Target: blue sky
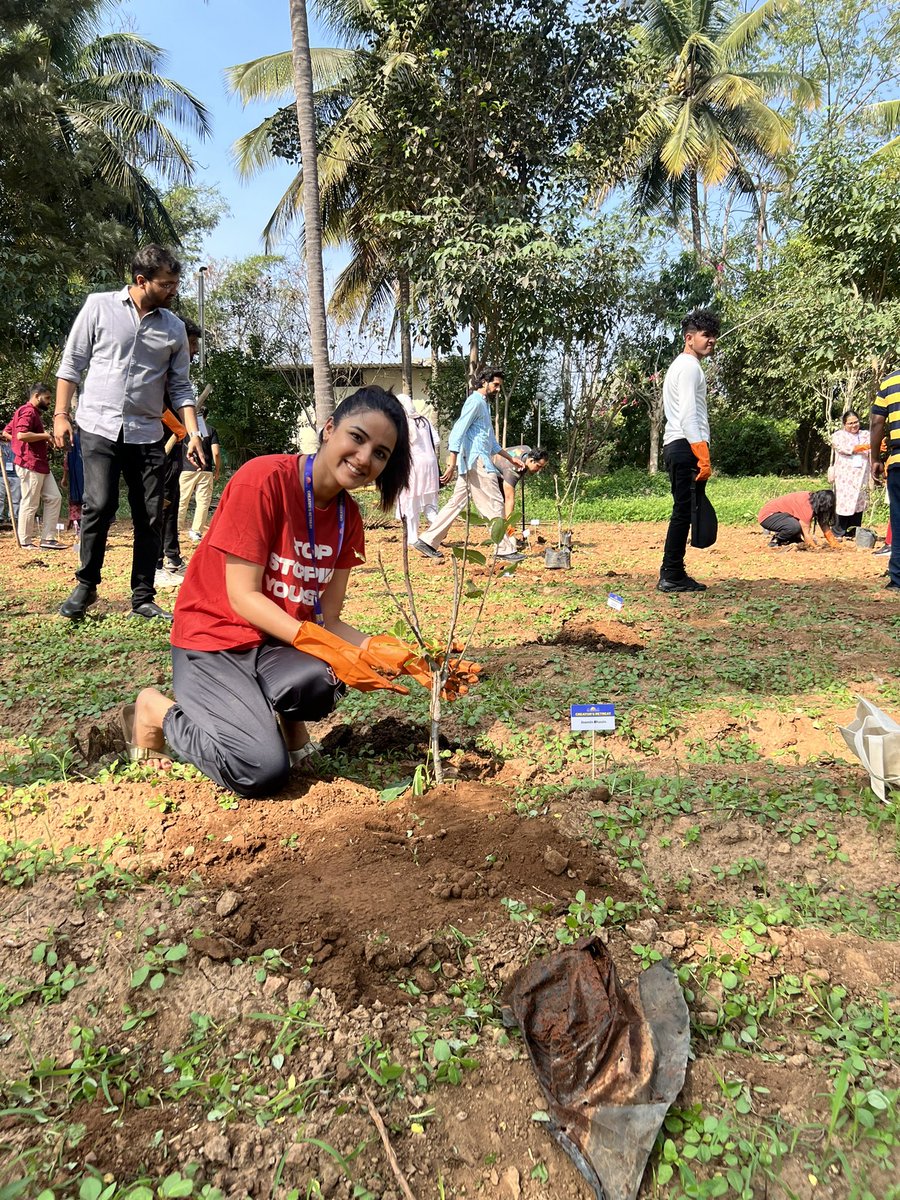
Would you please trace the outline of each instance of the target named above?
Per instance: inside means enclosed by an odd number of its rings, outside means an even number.
[[[195,145],[198,183],[217,185],[233,211],[206,242],[210,258],[238,258],[262,251],[261,231],[294,172],[289,163],[270,170],[248,183],[239,180],[230,159],[230,147],[237,138],[258,123],[272,107],[265,105],[242,108],[239,102],[227,94],[224,78],[225,67],[290,48],[289,0],[151,0],[128,0],[110,11],[113,28],[128,27],[167,51],[166,73],[193,92],[213,114],[213,136],[209,141]],[[310,39],[313,46],[334,45],[334,36],[324,31],[310,12]]]

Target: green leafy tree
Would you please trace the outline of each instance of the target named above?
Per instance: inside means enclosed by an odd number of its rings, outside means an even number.
[[[558,208],[574,189],[573,152],[579,133],[601,108],[614,115],[614,100],[625,68],[626,13],[606,0],[599,0],[577,16],[560,0],[530,0],[513,7],[503,0],[457,5],[438,0],[423,5],[397,0],[387,5],[331,1],[327,11],[355,48],[347,52],[314,52],[322,135],[319,147],[325,237],[351,245],[354,259],[337,284],[335,301],[367,311],[390,298],[396,302],[401,321],[419,322],[434,346],[451,348],[458,324],[468,324],[474,361],[493,288],[489,281],[478,293],[446,293],[443,276],[419,273],[425,259],[410,239],[411,218],[435,216],[435,232],[457,214],[454,240],[466,240],[474,221],[501,229],[486,251],[503,242],[515,220],[533,223],[549,209]],[[258,168],[273,154],[297,158],[296,146],[283,136],[293,128],[274,115],[238,144],[243,163]],[[244,93],[285,80],[285,69],[272,60],[232,69],[232,83]],[[269,230],[276,231],[295,212],[303,187],[302,173],[283,197]]]

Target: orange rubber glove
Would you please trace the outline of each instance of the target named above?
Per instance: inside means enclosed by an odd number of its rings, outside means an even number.
[[[431,674],[425,660],[415,648],[411,647],[392,635],[376,635],[370,637],[361,651],[364,660],[377,671],[395,677],[400,674],[408,675],[427,688],[431,687]]]
[[[170,431],[180,441],[187,437],[187,429],[172,411],[168,409],[164,409],[161,419]]]
[[[823,536],[827,544],[834,549],[840,549],[841,545],[836,538],[830,529],[824,532]]]
[[[363,651],[310,621],[303,621],[292,643],[295,648],[327,663],[331,666],[337,678],[346,684],[363,692],[381,689],[391,690],[408,695],[408,689],[400,685],[373,669],[373,663],[367,662]]]
[[[695,482],[706,482],[711,476],[712,470],[711,465],[709,447],[708,442],[689,443],[698,461],[698,469]]]
[[[859,445],[854,449],[853,454],[863,454],[868,455],[870,452],[870,445],[868,443]]]

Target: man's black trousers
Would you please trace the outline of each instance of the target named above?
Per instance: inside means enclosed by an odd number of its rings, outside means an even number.
[[[673,507],[665,543],[663,559],[659,578],[672,581],[685,578],[685,553],[691,525],[691,490],[698,468],[698,461],[687,439],[679,439],[664,446],[664,462],[669,476],[673,500]]]
[[[75,576],[79,581],[96,586],[100,583],[109,529],[118,508],[120,477],[125,480],[133,523],[134,538],[131,581],[132,607],[154,600],[154,577],[160,546],[162,524],[164,440],[148,444],[126,444],[121,433],[117,442],[82,430],[80,435],[84,473],[83,515],[81,533],[81,565]]]

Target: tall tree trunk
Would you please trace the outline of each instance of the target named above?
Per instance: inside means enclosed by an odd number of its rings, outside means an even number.
[[[699,201],[698,178],[696,170],[691,169],[689,173],[689,186],[691,221],[693,245],[696,260],[699,265],[702,258],[702,242]]]
[[[479,342],[480,330],[478,316],[472,318],[470,323],[469,338],[470,342],[469,357],[469,377],[468,386],[470,389],[475,387],[475,380],[479,366]]]
[[[648,471],[651,476],[657,474],[659,469],[659,448],[663,417],[662,406],[656,402],[658,397],[654,396],[651,404],[650,415],[650,437]]]
[[[764,264],[764,254],[766,227],[766,210],[768,189],[765,184],[761,184],[759,196],[759,205],[756,238],[756,271],[762,271]]]
[[[317,162],[317,149],[312,72],[305,0],[290,0],[290,15],[292,42],[292,64],[303,173],[303,204],[305,252],[310,310],[310,336],[317,426],[320,430],[334,411],[335,403],[328,345],[322,247],[321,209]]]
[[[404,271],[398,275],[398,309],[400,336],[401,364],[401,390],[413,398],[412,336],[411,321],[411,286],[408,273]]]

